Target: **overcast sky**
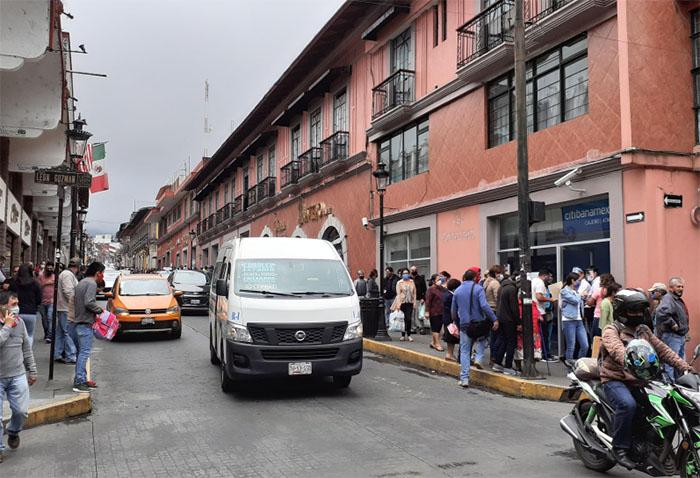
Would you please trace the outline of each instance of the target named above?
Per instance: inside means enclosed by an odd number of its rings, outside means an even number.
[[[75,16],[74,21],[62,16],[64,30],[70,32],[73,49],[83,43],[89,54],[73,54],[73,70],[108,74],[108,79],[75,75],[75,93],[78,110],[87,121],[95,142],[107,141],[106,150],[110,190],[91,195],[87,229],[91,233],[114,233],[135,208],[153,204],[158,188],[173,178],[189,159],[192,167],[200,160],[206,147],[210,156],[230,133],[232,124],[237,125],[341,4],[343,0],[138,0],[64,0],[65,10]],[[213,132],[204,135],[204,79],[210,82],[208,113]]]

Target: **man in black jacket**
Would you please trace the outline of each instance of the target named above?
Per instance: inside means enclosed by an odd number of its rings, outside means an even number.
[[[501,282],[496,313],[499,325],[495,342],[494,349],[492,352],[494,361],[493,370],[498,372],[502,372],[509,375],[516,375],[517,373],[512,367],[514,354],[517,343],[517,327],[521,324],[518,301],[518,290],[516,282],[510,277]],[[505,363],[502,362],[505,355]]]
[[[391,306],[397,294],[396,287],[399,280],[398,276],[394,273],[394,269],[390,266],[386,266],[382,292],[382,296],[384,300],[385,321],[388,328],[389,325],[389,318],[391,311]]]

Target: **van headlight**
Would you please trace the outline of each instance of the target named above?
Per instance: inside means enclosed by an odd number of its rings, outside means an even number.
[[[168,314],[179,314],[180,312],[180,307],[176,305],[167,309],[166,312]]]
[[[344,336],[342,341],[353,340],[351,339],[361,338],[363,334],[362,321],[358,321],[348,325]]]
[[[226,323],[226,335],[228,339],[238,342],[252,343],[252,338],[246,326],[240,325],[233,322],[229,320]]]

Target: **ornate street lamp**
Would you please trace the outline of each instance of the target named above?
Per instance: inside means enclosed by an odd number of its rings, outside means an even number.
[[[390,175],[386,168],[385,164],[381,162],[377,164],[377,169],[372,172],[376,183],[376,189],[379,195],[379,236],[380,244],[379,248],[380,276],[380,290],[383,295],[384,288],[385,275],[384,254],[384,194],[388,185]],[[382,296],[381,302],[382,306],[382,313],[378,325],[377,333],[375,339],[381,341],[391,341],[391,337],[387,333],[385,320],[384,307],[384,301]]]
[[[195,269],[196,263],[195,255],[193,245],[194,240],[196,236],[197,235],[195,230],[191,230],[189,231],[190,243],[190,269]]]
[[[73,127],[65,132],[69,141],[69,150],[71,158],[74,162],[81,160],[85,153],[88,139],[93,135],[82,128],[87,124],[85,120],[79,118],[73,121]]]

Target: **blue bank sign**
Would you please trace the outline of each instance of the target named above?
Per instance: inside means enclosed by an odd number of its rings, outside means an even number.
[[[602,199],[568,206],[561,207],[562,215],[563,231],[566,236],[575,237],[581,234],[609,231],[610,226],[609,211],[609,201],[606,199]]]

